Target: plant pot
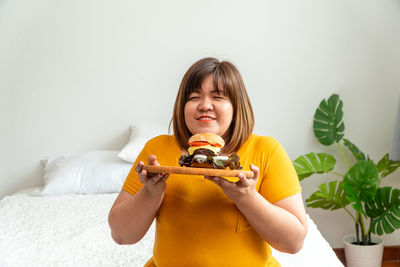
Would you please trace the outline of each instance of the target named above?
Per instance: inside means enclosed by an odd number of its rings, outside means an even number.
[[[346,263],[347,267],[380,267],[382,262],[383,251],[384,245],[383,239],[377,236],[371,236],[371,241],[376,245],[355,245],[351,242],[356,242],[356,238],[354,234],[345,236],[343,239],[345,255],[346,259]]]

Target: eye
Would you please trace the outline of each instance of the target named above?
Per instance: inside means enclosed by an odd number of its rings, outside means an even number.
[[[190,96],[188,99],[188,101],[195,101],[201,98],[198,96]]]
[[[219,100],[225,100],[225,98],[226,97],[217,95],[213,97],[214,99]]]

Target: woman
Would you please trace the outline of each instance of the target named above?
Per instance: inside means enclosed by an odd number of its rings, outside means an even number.
[[[220,62],[214,58],[205,58],[192,65],[183,77],[175,103],[172,121],[174,136],[157,136],[148,142],[140,154],[109,214],[109,222],[113,239],[119,244],[133,244],[142,239],[156,217],[156,231],[153,256],[144,266],[281,266],[272,256],[269,245],[282,252],[295,253],[300,250],[307,232],[307,222],[298,178],[289,158],[283,148],[275,139],[252,134],[254,119],[252,108],[243,81],[237,69],[230,62]],[[238,153],[243,169],[250,169],[255,173],[255,178],[246,178],[243,174],[235,184],[220,177],[209,177],[166,174],[149,175],[143,168],[145,160],[149,164],[158,165],[177,166],[181,153],[187,153],[187,141],[192,135],[205,132],[218,134],[224,138],[226,145],[222,150],[223,154]]]

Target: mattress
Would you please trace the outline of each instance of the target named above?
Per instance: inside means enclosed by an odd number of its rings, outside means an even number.
[[[107,221],[108,213],[118,194],[97,194],[89,195],[76,194],[56,196],[33,196],[25,192],[5,197],[0,202],[0,266],[4,267],[19,266],[142,266],[151,257],[154,238],[154,223],[145,236],[139,243],[132,245],[118,245],[112,239]],[[309,231],[302,250],[296,254],[290,254],[282,253],[273,249],[273,256],[280,262],[283,267],[305,266],[310,267],[324,266],[329,267],[343,266],[312,220],[308,216],[309,226]]]

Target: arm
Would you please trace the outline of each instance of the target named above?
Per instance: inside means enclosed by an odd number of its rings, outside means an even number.
[[[226,180],[222,178],[214,177],[205,177],[216,183],[232,201],[234,201],[237,207],[246,218],[255,231],[267,242],[272,245],[275,249],[289,253],[295,253],[300,250],[307,232],[307,220],[302,199],[301,194],[297,194],[279,201],[273,204],[269,202],[255,189],[258,178],[258,168],[250,164],[251,169],[255,174],[254,178],[248,179],[243,175],[239,175],[240,181],[235,183]]]
[[[302,247],[307,231],[307,220],[303,205],[302,198],[300,193],[271,204],[256,191],[254,193],[245,197],[236,203],[236,205],[252,226],[255,231],[265,240],[276,249],[288,253],[297,253]]]
[[[166,185],[165,181],[168,177],[168,174],[164,175],[159,174],[151,176],[144,170],[142,170],[144,163],[140,162],[135,168],[135,170],[139,175],[139,179],[145,185],[134,195],[132,195],[126,191],[122,190],[111,208],[108,219],[112,237],[117,244],[133,244],[141,240],[148,230],[152,223],[162,202]],[[155,165],[159,165],[155,156],[149,156],[149,164]]]

